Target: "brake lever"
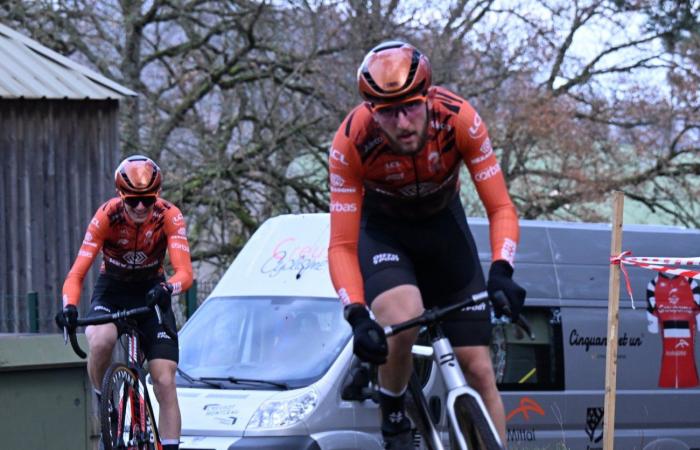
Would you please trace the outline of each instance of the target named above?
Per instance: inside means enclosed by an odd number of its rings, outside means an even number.
[[[510,308],[510,305],[503,291],[498,291],[494,293],[493,300],[497,302],[503,311],[505,315],[512,319],[512,312]],[[531,326],[525,317],[521,313],[513,323],[520,327],[528,336],[531,340],[535,340],[535,335],[532,330]]]
[[[177,333],[173,331],[169,325],[163,321],[161,310],[158,304],[156,304],[153,306],[156,313],[158,325],[162,326],[165,332],[171,339],[176,340],[177,338]]]
[[[529,336],[530,340],[535,340],[535,335],[529,323],[529,321],[527,321],[523,315],[520,315],[515,323]]]

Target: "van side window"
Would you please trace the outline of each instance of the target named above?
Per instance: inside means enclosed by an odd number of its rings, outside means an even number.
[[[564,390],[563,354],[561,317],[559,308],[534,307],[524,309],[523,314],[530,324],[535,335],[534,341],[514,324],[497,321],[494,325],[491,352],[499,390],[509,391],[538,390]]]

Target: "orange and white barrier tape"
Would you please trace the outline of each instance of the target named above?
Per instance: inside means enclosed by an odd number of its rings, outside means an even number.
[[[610,263],[614,265],[619,265],[624,276],[627,290],[632,302],[632,308],[635,309],[634,302],[630,280],[625,265],[635,266],[677,276],[683,276],[687,278],[692,278],[700,281],[700,270],[692,270],[681,268],[672,268],[666,266],[700,266],[700,257],[687,258],[667,257],[632,257],[630,251],[625,251],[619,255],[610,257]]]

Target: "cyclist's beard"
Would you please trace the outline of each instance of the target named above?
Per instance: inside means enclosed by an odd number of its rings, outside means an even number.
[[[421,130],[416,132],[418,136],[418,141],[415,147],[412,146],[407,149],[407,146],[394,137],[385,132],[384,134],[389,142],[389,144],[392,153],[403,155],[411,155],[419,153],[424,147],[427,140],[428,123],[429,121],[426,115],[426,119]]]

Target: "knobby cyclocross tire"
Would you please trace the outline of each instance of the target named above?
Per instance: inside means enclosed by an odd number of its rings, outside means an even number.
[[[409,381],[406,398],[406,412],[412,420],[420,436],[422,446],[428,450],[436,450],[439,448],[433,445],[430,429],[432,424],[429,414],[429,408],[422,392],[422,387],[414,370]]]
[[[154,422],[154,417],[149,403],[146,399],[145,387],[133,370],[120,363],[110,365],[103,379],[100,407],[100,414],[102,442],[105,450],[161,450],[156,430],[153,426]]]
[[[474,398],[468,395],[462,395],[455,400],[455,412],[461,431],[470,450],[504,450],[498,443],[490,428],[487,420],[482,410]]]

